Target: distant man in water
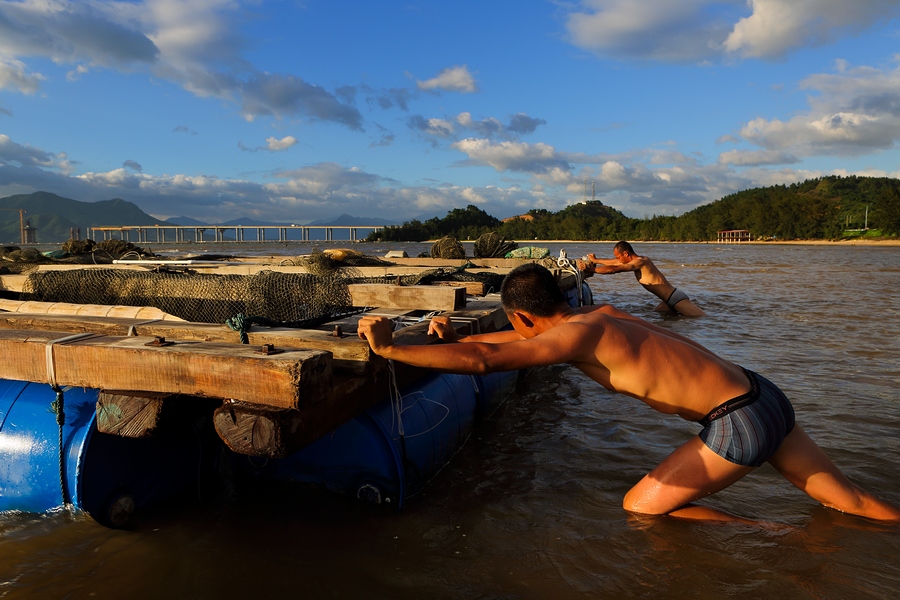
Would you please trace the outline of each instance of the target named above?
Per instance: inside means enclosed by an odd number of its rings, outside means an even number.
[[[433,318],[428,330],[450,344],[393,346],[392,322],[384,317],[361,317],[357,331],[377,355],[413,365],[448,372],[479,374],[564,363],[572,364],[603,387],[641,400],[656,410],[702,424],[701,433],[683,444],[625,494],[623,508],[634,513],[701,519],[752,522],[694,502],[727,487],[767,461],[798,488],[826,506],[848,513],[881,520],[900,520],[900,509],[878,499],[849,481],[795,421],[793,407],[781,391],[767,379],[721,358],[691,340],[604,304],[573,309],[567,304],[552,273],[538,264],[526,264],[511,271],[501,285],[501,302],[514,330],[460,337],[446,317]]]
[[[588,272],[607,274],[629,271],[633,271],[638,282],[646,289],[663,301],[654,309],[660,311],[673,311],[686,316],[701,316],[705,315],[704,311],[691,302],[686,293],[677,289],[667,281],[665,277],[648,257],[637,255],[628,241],[620,241],[615,246],[613,250],[616,259],[599,259],[592,253],[586,256],[584,260]]]

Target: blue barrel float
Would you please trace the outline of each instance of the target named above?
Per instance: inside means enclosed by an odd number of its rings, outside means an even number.
[[[519,372],[504,372],[480,376],[449,374],[431,374],[402,390],[398,397],[384,400],[303,449],[284,458],[267,460],[238,457],[239,467],[261,477],[313,485],[341,493],[354,495],[362,500],[402,507],[405,499],[419,491],[450,459],[467,439],[477,415],[488,414],[514,389]]]
[[[110,526],[123,526],[135,510],[170,497],[196,482],[203,451],[196,431],[192,431],[190,423],[184,423],[158,437],[135,439],[100,433],[96,429],[95,407],[99,392],[95,389],[63,388],[64,424],[60,427],[52,405],[58,395],[50,385],[0,379],[0,511],[12,510],[42,512],[68,504],[86,512],[97,521]]]

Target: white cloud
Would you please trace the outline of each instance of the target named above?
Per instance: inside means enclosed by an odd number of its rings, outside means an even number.
[[[463,93],[472,93],[477,91],[477,86],[474,77],[468,70],[466,65],[444,68],[437,76],[431,79],[423,81],[417,80],[416,84],[419,90],[426,91],[439,90]]]
[[[777,59],[798,48],[831,42],[842,37],[855,35],[898,16],[900,8],[895,0],[704,0],[584,0],[568,15],[566,24],[571,42],[578,47],[609,57],[669,61],[701,61],[730,54],[743,57]]]
[[[740,132],[744,139],[768,150],[785,151],[800,156],[832,155],[853,156],[894,147],[900,136],[900,68],[888,71],[867,67],[849,69],[840,61],[837,73],[812,75],[801,83],[801,88],[814,91],[809,98],[810,109],[787,120],[756,118],[747,123]]]
[[[0,166],[37,167],[56,170],[66,174],[72,172],[72,167],[65,153],[54,154],[31,146],[14,142],[8,135],[0,134]]]
[[[799,162],[798,158],[788,153],[764,150],[747,151],[739,150],[731,150],[720,153],[718,159],[718,163],[723,165],[746,166],[776,165],[791,164]]]
[[[198,97],[214,97],[237,103],[244,118],[299,116],[317,120],[334,121],[356,130],[362,130],[362,116],[356,108],[339,100],[333,93],[294,75],[261,72],[240,55],[247,45],[238,32],[237,16],[249,8],[234,0],[147,0],[143,2],[76,2],[68,0],[0,0],[0,87],[10,86],[29,93],[35,92],[40,75],[27,75],[20,60],[35,57],[75,66],[66,76],[72,81],[91,69],[99,67],[128,71],[146,69],[158,78],[174,82]]]
[[[24,64],[18,60],[8,59],[4,61],[0,55],[0,90],[5,89],[9,89],[16,90],[25,94],[33,94],[37,92],[40,86],[40,81],[43,80],[43,76],[39,74],[30,74],[26,73]]]
[[[285,136],[284,138],[278,139],[274,137],[270,137],[266,139],[268,150],[273,152],[285,150],[297,144],[297,140],[292,136]]]
[[[748,0],[752,14],[736,23],[733,30],[723,45],[727,51],[748,57],[765,58],[779,58],[795,48],[826,43],[840,37],[858,34],[879,22],[884,22],[900,14],[900,5],[894,0],[789,0]]]
[[[465,153],[474,161],[489,165],[498,171],[518,171],[532,173],[543,173],[555,168],[569,170],[569,163],[551,146],[543,143],[531,144],[507,141],[495,143],[487,139],[468,138],[455,143],[451,147]]]
[[[582,0],[580,9],[568,15],[567,27],[572,43],[579,47],[602,55],[670,61],[699,60],[715,54],[715,48],[725,40],[730,30],[729,20],[720,16],[723,12],[737,17],[745,4],[743,0],[720,1],[702,0],[683,0],[676,2],[669,0]],[[707,10],[711,5],[718,7],[717,16]]]

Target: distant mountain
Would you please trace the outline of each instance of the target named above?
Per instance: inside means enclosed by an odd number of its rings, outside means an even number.
[[[338,217],[331,220],[321,220],[309,222],[309,225],[324,226],[367,226],[365,225],[380,226],[399,225],[399,222],[381,218],[365,217],[355,217],[347,214],[343,214]]]
[[[36,231],[36,240],[40,243],[60,243],[69,239],[73,230],[80,229],[80,236],[86,239],[88,227],[127,225],[163,225],[167,223],[145,213],[132,203],[118,198],[94,202],[82,202],[66,198],[47,192],[36,192],[31,194],[16,195],[0,198],[0,243],[18,244],[21,240],[18,209],[25,209],[24,218]]]
[[[184,216],[180,216],[178,217],[173,217],[166,220],[166,223],[173,225],[184,226],[196,226],[200,227],[204,226],[208,226],[209,224],[190,217]]]

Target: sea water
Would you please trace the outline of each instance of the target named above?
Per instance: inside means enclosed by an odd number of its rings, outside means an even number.
[[[900,526],[881,524],[821,507],[766,465],[702,503],[768,524],[763,526],[700,523],[664,517],[636,518],[621,510],[621,499],[628,489],[679,445],[697,433],[700,426],[654,412],[636,400],[608,392],[569,366],[535,369],[499,409],[479,424],[459,454],[402,511],[380,510],[323,492],[277,485],[239,490],[194,506],[169,506],[141,516],[129,530],[106,529],[81,515],[0,513],[0,598],[696,598],[895,598],[900,590]],[[669,280],[709,314],[692,320],[653,312],[657,301],[627,273],[589,278],[596,302],[606,302],[700,342],[717,353],[773,380],[792,398],[799,422],[852,480],[885,499],[900,505],[900,247],[635,244],[637,253],[651,257]],[[544,243],[555,254],[612,256],[612,244]],[[311,245],[266,247],[243,244],[217,247],[215,252],[304,254]],[[372,255],[403,248],[413,257],[429,245],[357,244],[353,247]]]

